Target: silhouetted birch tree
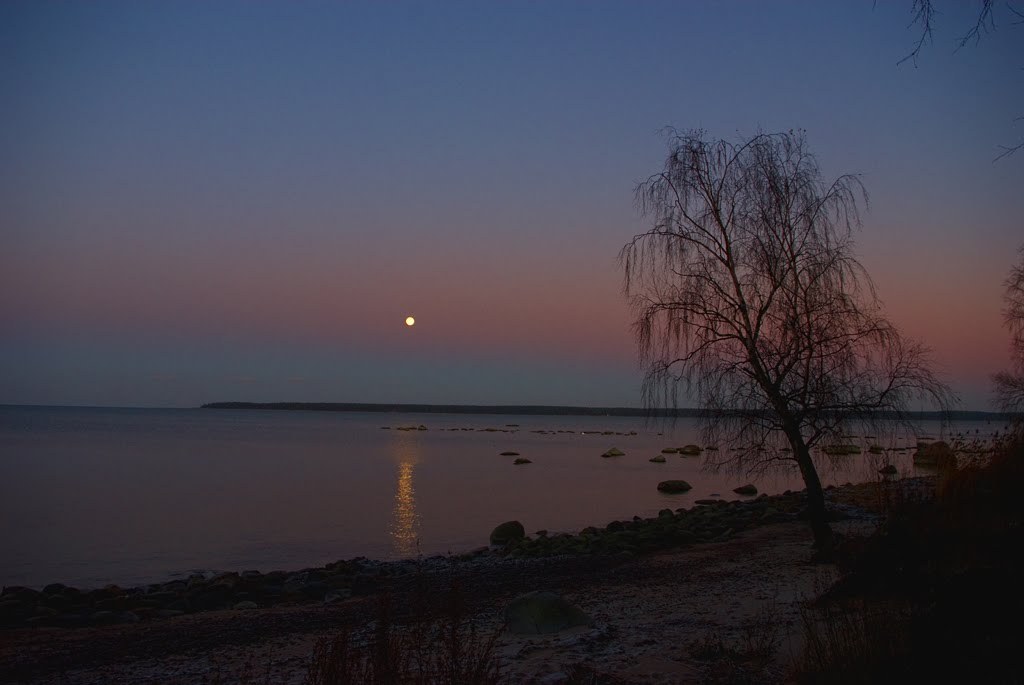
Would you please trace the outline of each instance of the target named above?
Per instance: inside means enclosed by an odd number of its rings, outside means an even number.
[[[635,197],[640,212],[651,221],[651,228],[630,240],[621,251],[626,291],[636,316],[634,329],[645,374],[644,393],[647,407],[676,406],[681,390],[708,412],[704,426],[707,440],[724,446],[712,465],[731,465],[751,473],[781,463],[796,463],[807,488],[809,518],[817,547],[827,553],[832,543],[821,482],[812,455],[813,448],[841,442],[855,424],[877,424],[884,411],[888,419],[898,419],[917,397],[947,407],[948,391],[930,370],[927,349],[903,338],[882,313],[869,276],[853,255],[852,230],[860,224],[859,204],[868,200],[859,178],[846,174],[826,184],[801,132],[761,134],[736,143],[707,139],[702,131],[671,132],[664,169],[637,186]]]

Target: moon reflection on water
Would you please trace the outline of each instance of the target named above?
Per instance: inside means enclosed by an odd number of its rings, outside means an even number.
[[[416,509],[415,491],[413,479],[415,466],[420,457],[419,448],[413,436],[404,435],[393,445],[393,454],[398,462],[398,476],[393,511],[392,524],[389,531],[392,541],[393,552],[400,557],[411,557],[416,555],[419,537],[419,516]]]

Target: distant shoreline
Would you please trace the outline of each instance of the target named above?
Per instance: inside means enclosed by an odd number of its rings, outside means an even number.
[[[345,412],[504,415],[569,416],[598,416],[680,418],[700,418],[708,413],[704,410],[693,408],[663,409],[654,410],[628,407],[595,407],[540,405],[478,405],[444,404],[367,403],[281,402],[263,403],[247,402],[214,402],[201,405],[201,409]],[[934,412],[919,411],[906,413],[910,418],[918,420],[979,421],[1009,421],[1010,415],[997,412],[971,411]]]
[[[200,409],[232,409],[339,412],[394,413],[520,415],[562,415],[639,417],[662,416],[695,417],[704,414],[700,409],[679,409],[674,413],[669,410],[653,413],[641,408],[619,407],[592,407],[537,405],[482,405],[442,404],[372,403],[330,403],[284,402],[264,403],[242,402],[215,402],[202,405]]]

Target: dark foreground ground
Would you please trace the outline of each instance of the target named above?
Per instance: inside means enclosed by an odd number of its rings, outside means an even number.
[[[0,683],[96,685],[106,683],[339,685],[343,683],[725,683],[1024,683],[1015,657],[1024,634],[1020,554],[1024,537],[1024,447],[1017,443],[996,454],[988,465],[957,468],[953,458],[932,478],[893,480],[829,489],[827,496],[840,542],[830,563],[815,563],[801,493],[698,505],[689,510],[663,510],[657,518],[615,522],[574,535],[523,539],[498,552],[389,564],[357,559],[287,574],[231,575],[133,589],[110,588],[94,596],[59,586],[42,593],[7,588],[0,603],[6,625],[0,632]],[[505,613],[515,598],[538,589],[554,592],[586,616],[571,627],[537,635],[513,631]]]
[[[801,493],[663,512],[657,519],[616,522],[571,536],[523,541],[508,551],[400,564],[351,561],[260,582],[266,586],[280,580],[291,592],[246,593],[243,578],[220,578],[220,583],[234,581],[234,594],[221,596],[221,606],[258,607],[203,610],[199,598],[210,598],[209,579],[179,591],[149,588],[178,609],[142,608],[140,620],[99,626],[85,618],[61,625],[60,616],[43,612],[46,620],[17,621],[0,633],[0,683],[304,683],[313,654],[324,639],[350,631],[355,640],[371,640],[371,630],[386,621],[399,632],[423,620],[456,614],[461,626],[491,641],[489,649],[507,682],[615,682],[638,683],[709,682],[780,682],[789,677],[803,649],[802,607],[840,577],[836,565],[811,563],[810,534],[800,517]],[[934,479],[913,479],[832,489],[828,492],[838,530],[849,535],[869,534],[878,527],[878,513],[897,502],[926,500],[934,492]],[[503,630],[503,609],[517,595],[536,590],[553,590],[585,611],[591,624],[548,635],[522,636]],[[103,622],[119,612],[96,608]],[[121,596],[134,597],[136,590],[124,590]]]

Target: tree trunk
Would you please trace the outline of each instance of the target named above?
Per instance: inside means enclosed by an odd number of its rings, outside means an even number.
[[[827,521],[823,488],[810,454],[810,451],[798,429],[788,429],[786,433],[799,466],[802,478],[804,482],[807,495],[807,514],[814,538],[814,546],[818,549],[819,556],[826,558],[831,555],[833,543],[833,532]]]

